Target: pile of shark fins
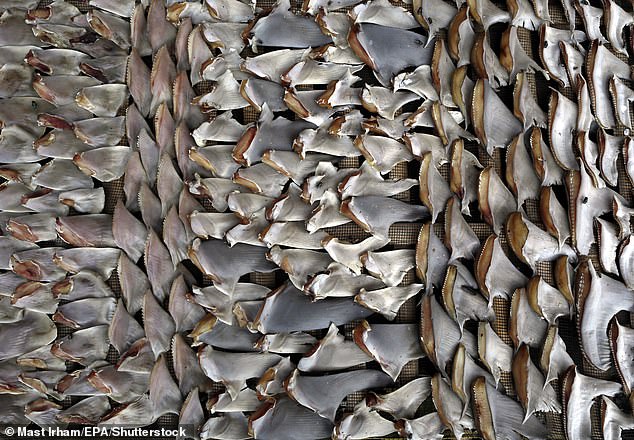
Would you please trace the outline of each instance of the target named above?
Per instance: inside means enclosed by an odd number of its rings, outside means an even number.
[[[599,432],[608,440],[634,428],[634,243],[632,239],[634,149],[630,103],[634,100],[628,57],[632,56],[633,5],[618,1],[553,0],[565,12],[563,25],[548,1],[418,0],[398,5],[387,0],[282,0],[266,5],[247,0],[112,0],[64,1],[6,0],[0,4],[0,280],[0,423],[9,425],[150,427],[171,414],[191,439],[349,440],[393,436],[417,440],[476,435],[486,439],[547,439],[563,431],[567,440],[586,440]],[[406,239],[403,230],[415,230],[413,242]]]

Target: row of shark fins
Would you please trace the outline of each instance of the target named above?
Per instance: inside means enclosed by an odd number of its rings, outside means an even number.
[[[547,5],[510,2],[506,12],[486,0],[461,4],[415,1],[413,14],[386,1],[306,1],[297,14],[282,0],[269,11],[237,0],[139,3],[93,0],[87,15],[61,0],[43,8],[23,3],[8,5],[0,21],[0,39],[8,61],[2,68],[2,164],[3,320],[0,330],[12,342],[1,353],[6,422],[149,425],[164,414],[175,413],[193,438],[368,438],[398,432],[409,438],[440,438],[448,428],[458,437],[475,428],[486,438],[546,438],[549,432],[534,413],[563,413],[567,439],[590,438],[592,404],[601,405],[603,437],[614,438],[634,424],[623,395],[631,398],[633,332],[621,312],[634,311],[634,261],[630,236],[631,207],[616,189],[619,179],[633,179],[631,138],[615,134],[615,127],[629,127],[629,67],[606,47],[627,55],[623,32],[633,17],[613,1],[599,9],[586,3],[562,4],[571,24],[579,12],[586,32],[552,27]],[[559,320],[575,320],[585,361],[616,381],[595,378],[572,360],[558,331]],[[546,113],[530,91],[534,72],[576,92],[576,101],[553,89]],[[389,229],[394,223],[423,221],[415,249],[400,249]],[[437,374],[408,381],[399,377],[407,364],[425,356],[437,367]],[[472,151],[476,141],[491,155],[506,148],[504,175],[482,165]],[[125,199],[105,215],[103,183],[123,177]],[[411,298],[421,300],[423,325],[399,323],[398,310]],[[245,282],[244,276],[283,270],[285,282],[275,290]],[[517,34],[539,30],[541,64],[529,57]],[[338,238],[332,228],[353,222],[369,235],[357,244]],[[370,392],[343,418],[337,408],[350,393],[389,387],[393,393]],[[492,307],[495,297],[510,302],[509,325],[503,332]],[[493,231],[482,245],[466,219],[481,218]],[[244,125],[233,116],[249,106],[260,112],[257,123]],[[489,29],[500,24],[506,27],[498,55],[491,46]],[[409,204],[395,197],[417,186],[422,205]],[[538,199],[541,224],[529,220],[523,206]],[[396,178],[411,163],[420,162],[419,179]],[[496,91],[513,84],[512,111]],[[379,84],[359,84],[362,68],[370,68]],[[430,395],[437,411],[421,416],[417,410]],[[544,266],[553,266],[554,287],[536,273]],[[66,410],[57,402],[66,396],[86,396]],[[197,96],[192,86],[213,80],[211,92]],[[121,299],[104,282],[117,273]],[[214,280],[212,286],[196,287],[198,271]],[[58,337],[54,323],[76,330],[70,337]],[[597,241],[600,272],[587,257]],[[342,166],[346,157],[364,161],[355,169]],[[340,327],[358,322],[348,341]],[[105,361],[110,348],[119,355],[115,365]],[[207,197],[216,212],[206,212],[199,200]],[[449,29],[447,40],[436,37],[441,29]],[[622,153],[626,175],[616,166]],[[47,245],[59,237],[67,246]],[[131,97],[125,116],[117,116]],[[599,25],[603,13],[607,38]],[[371,362],[374,368],[350,369]],[[257,55],[242,57],[248,47]]]
[[[130,335],[110,323],[132,318],[106,282],[126,256],[118,247],[113,235],[112,215],[104,213],[106,193],[101,182],[110,182],[122,176],[132,149],[120,141],[125,135],[125,118],[118,111],[127,103],[129,95],[125,79],[128,51],[109,40],[101,24],[101,10],[84,14],[71,4],[60,0],[40,9],[37,1],[9,2],[0,4],[0,74],[2,86],[0,93],[0,174],[3,180],[0,190],[1,316],[0,333],[4,341],[0,353],[2,425],[25,425],[32,422],[42,426],[65,426],[71,423],[94,423],[111,411],[112,405],[95,373],[88,379],[90,373],[103,368],[103,375],[119,375],[120,393],[130,393],[123,384],[130,381],[105,361],[111,343],[121,353],[131,346],[130,338],[145,335],[141,326],[130,327]],[[66,396],[81,396],[82,400],[65,410],[61,403]],[[155,376],[168,372],[165,363],[157,362]],[[74,331],[73,335],[60,331],[61,326]]]

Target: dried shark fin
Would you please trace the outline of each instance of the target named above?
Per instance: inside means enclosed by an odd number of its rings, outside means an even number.
[[[99,148],[75,154],[73,158],[73,163],[84,173],[102,182],[110,182],[121,178],[125,172],[128,160],[133,150],[127,146],[112,146]]]
[[[605,179],[606,183],[611,186],[618,186],[618,172],[617,163],[619,154],[624,141],[624,137],[616,135],[610,135],[601,128],[598,132],[599,165],[601,176]]]
[[[395,422],[395,426],[402,437],[410,439],[423,438],[440,439],[444,437],[444,433],[446,429],[444,424],[438,414],[438,412],[433,412],[414,419],[402,419]]]
[[[531,222],[521,212],[514,212],[508,216],[506,224],[506,231],[507,237],[510,247],[519,259],[530,266],[535,271],[539,262],[556,260],[559,256],[566,255],[574,263],[577,257],[573,249],[567,244],[560,245],[558,241],[551,235],[541,229]]]
[[[619,276],[619,268],[617,262],[617,250],[619,245],[618,230],[616,225],[603,219],[597,218],[597,230],[599,253],[599,262],[603,271]]]
[[[449,112],[446,107],[442,105],[439,101],[434,101],[431,106],[431,116],[434,128],[445,146],[450,144],[457,139],[475,140],[477,138],[458,124],[462,119],[462,114],[455,111]]]
[[[388,286],[394,287],[399,285],[407,274],[409,270],[415,267],[415,251],[410,249],[398,249],[398,250],[379,252],[369,251],[365,254],[361,256],[361,261],[368,272],[372,275],[380,279]]]
[[[454,261],[448,267],[441,293],[442,293],[443,304],[448,313],[459,325],[461,332],[464,332],[464,325],[467,320],[480,321],[493,321],[496,316],[485,298],[478,293],[478,286],[476,281],[467,268],[458,261]]]
[[[108,325],[101,325],[79,330],[56,341],[52,346],[51,351],[54,355],[63,359],[79,363],[86,366],[97,360],[105,359],[109,347],[108,338]]]
[[[302,48],[322,46],[331,42],[331,38],[323,33],[317,23],[307,16],[298,15],[290,10],[290,4],[289,0],[278,0],[268,15],[258,18],[252,28],[248,29],[249,40],[255,52],[259,46]],[[240,4],[236,0],[235,3]]]
[[[477,199],[477,184],[482,166],[475,155],[464,148],[464,141],[459,139],[453,142],[451,148],[450,175],[450,188],[461,200],[461,210],[463,214],[470,215],[469,205]]]
[[[548,322],[543,318],[541,314],[532,307],[527,292],[527,288],[517,288],[511,299],[510,320],[510,327],[509,334],[516,348],[523,344],[536,348],[542,346],[545,338],[548,326]]]
[[[105,191],[101,188],[95,188],[93,189],[79,189],[61,192],[59,193],[58,198],[59,202],[67,206],[71,207],[78,212],[88,214],[95,214],[103,211],[105,203]]]
[[[32,85],[34,91],[43,99],[57,107],[75,103],[75,95],[85,87],[96,86],[100,84],[98,80],[87,76],[69,75],[42,76],[35,73]]]
[[[610,98],[609,90],[610,80],[615,76],[626,79],[630,78],[629,66],[618,58],[603,45],[596,40],[591,43],[587,58],[587,70],[589,90],[595,117],[599,125],[606,129],[610,129],[614,127],[616,123],[614,111]]]
[[[601,395],[610,397],[615,395],[622,391],[620,384],[613,382],[584,375],[577,371],[576,366],[571,366],[566,371],[561,382],[563,391],[563,409],[566,434],[570,440],[579,440],[591,436],[592,424],[590,415],[592,406],[595,398]]]
[[[290,357],[283,357],[279,362],[265,371],[256,384],[256,391],[259,398],[267,398],[276,396],[285,392],[284,387],[284,381],[295,368],[295,364],[290,359]]]
[[[126,85],[122,84],[103,84],[95,86],[85,87],[78,92],[75,98],[75,102],[81,107],[100,117],[113,117],[117,115],[119,108],[128,100],[128,90]]]
[[[380,371],[367,369],[333,374],[326,376],[303,376],[299,374],[299,370],[295,369],[285,382],[286,391],[294,400],[325,418],[329,420],[334,421],[337,408],[345,396],[351,393],[371,388],[385,387],[393,382],[388,375]]]
[[[111,410],[111,406],[107,397],[102,395],[99,395],[88,397],[63,410],[57,414],[56,418],[61,421],[67,423],[73,423],[89,425],[98,423],[102,417],[106,415]]]
[[[95,32],[104,38],[113,42],[122,49],[126,50],[130,48],[131,42],[130,27],[128,21],[122,17],[117,16],[97,9],[93,9],[88,12],[86,16],[88,24]]]
[[[330,235],[321,230],[310,233],[306,230],[306,225],[302,222],[275,222],[266,227],[258,235],[260,240],[265,246],[270,247],[277,245],[305,249],[323,249],[325,241],[329,239]]]
[[[447,365],[452,358],[457,347],[462,343],[470,354],[476,355],[476,344],[475,337],[469,332],[462,332],[458,325],[447,313],[433,296],[427,295],[423,297],[422,312],[422,318],[423,324],[421,342],[427,356],[437,367],[444,377],[448,377]]]
[[[515,79],[520,72],[530,73],[537,72],[541,72],[546,75],[545,71],[541,68],[537,62],[526,53],[521,44],[518,35],[518,28],[515,26],[509,26],[502,36],[501,47],[500,61],[509,73],[511,81]],[[536,17],[530,20],[535,24],[531,26],[537,29],[539,21]],[[529,5],[528,0],[517,0],[520,4],[524,2],[524,5]]]
[[[631,363],[628,360],[628,353],[631,353],[634,339],[634,333],[633,329],[620,323],[616,317],[611,320],[608,330],[608,335],[610,342],[610,346],[615,366],[626,394],[631,396],[631,392],[634,386],[634,374]]]
[[[275,198],[280,196],[284,187],[288,180],[288,177],[278,172],[273,168],[264,163],[260,163],[244,168],[237,169],[233,175],[233,181],[247,188],[257,194],[262,194],[266,196]]]
[[[530,279],[526,287],[526,291],[529,303],[533,310],[543,317],[551,325],[555,326],[559,317],[571,318],[572,314],[572,305],[564,294],[544,281],[539,275]]]
[[[388,435],[396,430],[393,422],[383,417],[366,404],[364,399],[355,406],[353,413],[344,417],[335,427],[333,434],[333,438],[340,439],[359,439],[377,436]]]
[[[580,162],[579,172],[571,172],[567,177],[566,182],[569,204],[569,218],[571,229],[571,234],[572,242],[578,252],[582,255],[588,255],[591,247],[595,240],[593,230],[594,218],[595,218],[611,210],[613,202],[614,192],[610,189],[605,187],[599,187],[582,162]]]
[[[634,277],[633,273],[634,267],[634,240],[631,235],[626,238],[623,241],[620,245],[618,251],[618,258],[619,272],[620,272],[624,282],[629,289],[634,289]]]
[[[39,185],[46,188],[63,191],[77,189],[89,189],[94,187],[94,183],[90,177],[82,172],[71,160],[65,159],[54,159],[40,168],[32,176],[31,184]],[[19,188],[19,185],[16,185],[12,188]],[[7,210],[8,206],[3,209]]]
[[[396,418],[404,418],[409,419],[413,418],[419,407],[431,394],[431,378],[424,376],[410,381],[394,391],[386,394],[377,394],[373,392],[369,392],[365,399],[366,405],[376,411],[384,411]]]
[[[489,29],[489,27],[497,23],[507,23],[512,19],[509,13],[499,8],[490,0],[473,0],[467,2],[469,9],[471,15],[475,21],[484,27],[485,31]]]
[[[404,72],[395,76],[393,80],[395,92],[402,90],[412,92],[419,96],[419,97],[434,100],[438,100],[438,94],[434,86],[432,78],[431,69],[430,65],[421,65],[411,72]]]
[[[499,383],[503,372],[511,372],[512,366],[513,348],[505,343],[497,334],[489,323],[484,322],[480,322],[478,330],[478,352],[479,358],[485,367],[490,371],[494,378],[497,387]]]
[[[539,361],[540,367],[545,376],[545,385],[560,377],[570,366],[574,365],[573,360],[567,352],[565,343],[559,335],[559,331],[558,327],[551,326],[548,330],[540,356]]]
[[[475,131],[481,143],[486,146],[488,154],[492,155],[495,148],[505,148],[510,141],[522,131],[522,124],[506,106],[496,93],[491,87],[489,81],[481,79],[476,82],[473,94],[472,114],[471,118],[473,122]]]
[[[129,313],[136,314],[142,308],[143,300],[143,296],[146,290],[150,289],[150,283],[144,271],[142,270],[122,252],[119,257],[117,268],[122,297]]]
[[[349,218],[339,212],[341,201],[335,191],[335,190],[329,188],[322,196],[317,207],[313,210],[312,215],[308,220],[306,226],[307,231],[311,233],[324,228],[337,226],[351,222]]]
[[[509,9],[511,10],[512,18],[511,24],[515,27],[516,26],[525,28],[531,31],[536,31],[543,20],[542,19],[539,13],[544,13],[548,15],[548,9],[547,4],[544,8],[541,2],[532,2],[525,0],[514,0],[508,3]],[[542,6],[543,10],[537,10]],[[550,21],[549,19],[545,21]]]
[[[318,300],[330,297],[353,297],[359,293],[361,289],[372,290],[384,287],[383,281],[370,275],[362,274],[358,275],[341,263],[333,262],[327,265],[326,271],[309,278],[307,282],[303,286],[303,290],[314,300]]]
[[[524,141],[524,135],[520,134],[512,140],[507,149],[505,178],[508,186],[517,198],[517,205],[519,210],[526,200],[534,200],[538,199],[541,186],[540,180],[533,168],[529,154]]]
[[[520,402],[526,411],[524,421],[528,420],[535,412],[560,413],[562,409],[555,391],[551,385],[545,382],[542,374],[532,361],[530,357],[529,349],[527,345],[521,345],[515,354],[513,360],[512,368],[513,378]]]
[[[133,261],[137,262],[143,253],[147,236],[147,227],[142,223],[127,210],[122,201],[119,201],[115,207],[112,219],[112,231],[116,244],[124,250]]]
[[[375,196],[365,196],[363,197],[354,197],[344,200],[341,204],[341,212],[360,226],[367,232],[371,233],[375,238],[387,238],[391,224],[399,222],[414,221],[423,219],[427,216],[428,212],[427,208],[408,204],[394,198]]]
[[[150,115],[150,107],[152,96],[150,86],[150,70],[146,65],[142,58],[140,53],[133,47],[128,60],[128,68],[126,78],[126,83],[136,106],[140,113],[144,116]]]
[[[249,418],[249,431],[253,437],[262,438],[291,438],[299,440],[314,440],[331,436],[333,429],[332,422],[289,398],[281,395],[266,402],[254,413]]]
[[[433,376],[431,382],[433,404],[437,409],[437,416],[445,427],[450,429],[456,438],[460,439],[466,434],[465,431],[475,429],[474,421],[470,412],[464,405],[458,394],[453,391],[449,382],[438,373]],[[435,436],[436,428],[430,432]]]
[[[282,85],[265,79],[251,77],[243,80],[240,85],[240,92],[244,99],[253,107],[260,112],[265,102],[272,111],[284,111],[289,109],[284,101],[284,89]]]
[[[35,243],[43,241],[55,240],[57,236],[55,229],[55,216],[49,212],[9,218],[6,224],[6,230],[12,237],[18,240],[27,241]],[[27,245],[25,249],[30,248]]]
[[[447,247],[451,252],[450,261],[455,261],[462,258],[472,260],[478,255],[480,248],[480,241],[461,213],[458,199],[454,196],[447,201],[447,207],[445,213],[445,243]]]
[[[559,61],[562,55],[560,42],[564,41],[575,46],[587,39],[585,33],[581,31],[573,30],[558,29],[545,23],[540,26],[539,33],[540,41],[539,48],[539,52],[542,63],[548,72],[551,78],[557,81],[561,86],[566,87],[571,85],[564,64]],[[572,12],[574,13],[574,7]]]
[[[574,6],[581,17],[584,25],[588,40],[592,41],[596,40],[601,43],[607,43],[607,41],[601,32],[601,20],[604,14],[604,8],[594,7],[588,3],[586,4],[578,2]]]
[[[212,396],[207,402],[207,407],[211,414],[219,413],[242,412],[253,412],[258,408],[260,403],[256,395],[255,391],[249,388],[244,388],[239,393],[237,397],[234,400],[229,393],[225,392],[224,393]]]
[[[233,118],[231,112],[223,112],[209,122],[204,122],[197,128],[193,131],[192,135],[197,145],[201,147],[209,143],[214,144],[218,142],[235,142],[239,140],[244,131],[247,127],[240,124],[237,120]]]
[[[13,323],[4,323],[0,332],[7,342],[0,352],[0,359],[5,360],[19,356],[32,351],[55,340],[57,336],[57,330],[54,323],[45,314],[31,311],[25,311],[21,320]]]
[[[353,332],[354,341],[367,353],[371,355],[380,365],[383,370],[395,381],[400,374],[403,368],[409,362],[423,357],[424,353],[419,341],[414,330],[415,325],[409,324],[370,324],[364,320],[357,326]],[[399,343],[404,345],[399,346]]]
[[[16,58],[15,62],[22,61],[41,72],[50,75],[76,75],[80,73],[80,63],[90,60],[90,56],[82,52],[70,49],[58,49],[54,48],[45,50],[39,50],[35,47],[23,46],[19,46],[23,49],[21,60]],[[9,57],[6,61],[9,62]]]
[[[237,142],[233,155],[235,161],[243,165],[250,165],[261,160],[265,151],[272,149],[290,151],[293,147],[293,143],[296,137],[304,130],[315,128],[314,124],[303,120],[289,120],[283,117],[274,118],[272,112],[267,105],[264,105],[257,124],[248,128]]]
[[[162,46],[166,46],[171,51],[174,45],[176,36],[176,28],[167,20],[166,5],[161,0],[150,0],[147,15],[147,33],[149,42],[153,52],[156,53]]]
[[[418,277],[425,285],[426,294],[432,292],[434,287],[440,287],[443,281],[446,268],[450,255],[449,251],[435,233],[433,225],[430,221],[422,225],[418,236],[416,248],[416,273]]]
[[[193,388],[186,397],[180,411],[178,424],[181,426],[185,426],[185,434],[183,438],[197,439],[199,434],[198,433],[201,429],[204,422],[204,414],[202,406],[201,406],[198,392],[198,388]]]
[[[558,200],[552,188],[553,187],[542,186],[539,202],[539,207],[541,219],[546,229],[553,237],[557,238],[560,247],[562,247],[570,236],[570,225],[564,208]]]
[[[615,105],[615,110],[616,116],[619,122],[628,128],[632,129],[633,127],[631,117],[629,111],[631,102],[634,102],[634,92],[622,79],[617,76],[614,76],[610,79],[609,90]]]
[[[217,348],[245,352],[256,351],[255,346],[259,338],[259,335],[237,325],[229,325],[224,323],[211,314],[207,314],[198,323],[189,336],[193,338],[193,345],[197,346],[201,344],[205,344]]]
[[[437,166],[444,164],[448,161],[448,153],[442,139],[440,137],[426,133],[409,132],[407,133],[403,133],[401,137],[414,156],[422,158],[427,153],[432,153],[432,162]]]
[[[623,431],[634,429],[634,417],[622,410],[610,399],[606,397],[602,397],[600,404],[602,430],[603,438],[607,440],[615,440],[623,437]]]
[[[559,43],[562,57],[564,61],[566,71],[569,80],[572,87],[577,89],[577,93],[587,93],[583,91],[583,87],[585,87],[585,81],[582,75],[586,53],[584,48],[579,45],[574,45],[567,41],[560,41]],[[581,99],[579,99],[579,104],[581,105]]]
[[[173,362],[174,372],[182,395],[185,395],[195,389],[199,389],[202,391],[209,391],[212,387],[212,383],[210,379],[206,377],[196,357],[196,354],[180,333],[176,333],[173,338],[171,350]]]
[[[305,353],[296,366],[300,371],[307,372],[320,372],[344,369],[365,363],[371,360],[371,356],[366,353],[357,345],[352,341],[345,340],[344,336],[339,333],[337,326],[331,323],[325,336],[314,345],[312,349]]]
[[[366,85],[363,89],[361,95],[361,102],[364,108],[373,113],[377,113],[381,116],[389,120],[394,120],[396,113],[405,105],[420,98],[414,93],[406,91],[392,91],[387,88],[375,86],[370,86]]]
[[[435,222],[440,212],[444,210],[447,201],[451,196],[451,192],[448,184],[442,176],[433,161],[433,154],[429,152],[424,154],[421,163],[419,175],[419,191],[420,199],[432,214],[432,223]]]
[[[377,78],[383,86],[387,86],[395,75],[411,66],[418,66],[424,64],[430,64],[433,48],[428,44],[429,40],[421,35],[405,29],[395,28],[369,23],[357,23],[351,29],[348,35],[348,43],[357,56],[374,71]]]
[[[169,251],[161,239],[155,231],[150,229],[146,242],[144,252],[144,262],[149,282],[154,295],[161,303],[168,295],[172,281],[177,275],[175,266],[172,261]]]
[[[351,320],[364,318],[370,315],[371,311],[354,303],[350,298],[328,298],[314,302],[300,291],[289,285],[284,285],[271,293],[266,299],[252,326],[262,333],[280,333],[296,331],[305,331],[326,328],[332,323],[336,325],[341,325]],[[295,310],[292,319],[287,318],[288,310]]]
[[[276,269],[276,266],[267,261],[265,257],[265,250],[259,247],[242,244],[238,244],[230,248],[220,240],[209,240],[203,241],[195,239],[188,253],[191,260],[206,274],[212,277],[216,283],[226,285],[227,290],[231,291],[237,283],[240,276],[254,271],[267,273]],[[217,260],[215,256],[221,253],[225,256],[222,260]]]
[[[191,298],[190,289],[183,275],[179,275],[172,283],[168,305],[168,310],[175,323],[176,332],[181,332],[193,329],[205,314],[204,309],[194,302]]]
[[[477,32],[474,43],[471,49],[471,63],[478,78],[488,81],[493,89],[498,89],[509,84],[512,79],[509,74],[509,69],[504,66],[491,46],[488,32]],[[513,62],[503,57],[507,64]]]
[[[391,196],[406,191],[418,183],[413,179],[384,180],[379,171],[372,167],[368,162],[364,162],[358,170],[349,175],[339,184],[338,189],[342,199],[346,199],[353,196]]]
[[[124,353],[131,347],[133,343],[145,336],[145,333],[143,329],[130,314],[126,309],[121,299],[119,299],[116,306],[108,332],[108,337],[110,342],[120,354]]]
[[[577,301],[578,324],[581,342],[582,350],[587,360],[591,362],[595,367],[603,371],[608,370],[612,364],[609,340],[607,334],[608,325],[613,316],[621,310],[631,310],[634,306],[634,292],[627,288],[624,284],[605,275],[601,276],[596,271],[591,261],[582,261],[577,270],[575,281],[575,285]]]
[[[517,203],[511,191],[506,187],[493,167],[490,166],[481,171],[478,182],[478,201],[481,213],[484,219],[493,229],[495,233],[500,233],[506,220],[511,213],[517,209]]]
[[[281,360],[281,356],[270,353],[240,353],[224,352],[213,349],[211,346],[205,346],[198,354],[200,364],[205,374],[212,380],[222,382],[227,388],[227,390],[233,398],[237,397],[240,390],[245,387],[247,379],[259,377],[269,368]],[[244,367],[237,371],[233,366],[236,362],[240,362]]]
[[[421,0],[414,0],[412,7],[416,20],[423,26],[430,36],[432,38],[436,36],[441,29],[448,29],[453,18],[458,12],[455,6],[447,3],[443,1],[433,5]]]
[[[409,149],[402,143],[390,138],[380,136],[366,135],[361,135],[355,139],[354,144],[364,156],[369,163],[376,168],[383,174],[387,174],[390,171],[399,163],[412,161],[413,157]]]
[[[514,106],[513,113],[524,125],[524,130],[528,130],[532,126],[545,128],[547,125],[547,119],[546,115],[537,102],[530,89],[529,78],[527,72],[521,71],[515,77],[516,81],[513,92],[513,100]],[[536,130],[537,128],[532,129]]]
[[[117,247],[112,232],[112,216],[108,214],[87,214],[87,215],[64,217],[58,217],[56,221],[56,229],[60,238],[71,245],[83,247]]]
[[[463,417],[469,414],[471,398],[471,385],[477,377],[484,377],[489,384],[495,385],[495,380],[491,374],[485,369],[476,363],[475,359],[467,352],[463,344],[458,344],[452,365],[451,378],[451,385],[453,392],[464,402]]]
[[[105,297],[107,298],[88,298],[75,301],[60,305],[52,317],[55,322],[74,329],[88,328],[97,325],[110,325],[114,317],[116,302],[114,298]]]
[[[150,290],[145,292],[142,311],[143,315],[144,329],[155,356],[156,358],[162,353],[170,349],[171,339],[175,332],[175,326],[171,317],[161,306]]]
[[[523,409],[515,400],[499,392],[482,377],[478,377],[472,385],[472,396],[474,403],[475,413],[474,417],[477,427],[485,439],[492,440],[505,437],[510,438],[517,438],[521,435],[529,439],[538,439],[545,438],[547,434],[547,428],[534,416],[525,419]]]

